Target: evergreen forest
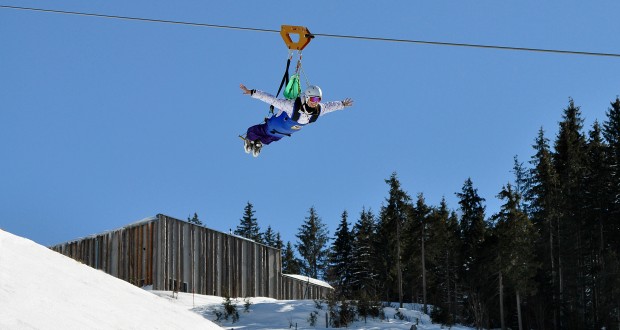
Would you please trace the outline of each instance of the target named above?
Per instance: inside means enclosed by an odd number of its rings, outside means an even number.
[[[332,238],[314,206],[310,209],[297,235],[297,242],[283,244],[279,234],[270,229],[261,233],[250,201],[235,233],[281,249],[283,272],[307,275],[328,281],[335,289],[334,295],[339,301],[394,302],[401,305],[409,302],[420,303],[434,321],[448,325],[459,323],[481,328],[544,329],[620,329],[620,100],[617,96],[607,111],[605,121],[585,128],[580,109],[571,98],[563,111],[556,137],[548,137],[542,127],[533,139],[532,156],[523,162],[515,155],[513,175],[496,193],[502,205],[497,214],[486,214],[485,199],[480,197],[471,179],[466,179],[457,194],[458,206],[451,210],[444,199],[439,205],[427,205],[423,193],[411,197],[401,185],[396,172],[385,180],[389,192],[378,211],[364,209],[354,216],[344,211]]]

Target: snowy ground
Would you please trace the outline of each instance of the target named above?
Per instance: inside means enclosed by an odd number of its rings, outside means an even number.
[[[245,312],[245,299],[237,299],[237,308],[239,315],[239,320],[233,324],[232,319],[216,322],[226,329],[270,329],[274,330],[305,329],[326,329],[325,322],[326,307],[319,311],[312,300],[290,301],[281,301],[269,298],[250,298],[249,311]],[[442,329],[441,325],[431,323],[429,316],[418,311],[420,306],[413,306],[405,303],[405,308],[400,310],[405,319],[394,318],[397,310],[391,306],[384,309],[387,320],[373,319],[369,318],[366,322],[357,320],[347,328],[352,329],[380,330],[385,329],[411,329],[411,326],[417,323],[417,329]],[[223,298],[214,296],[194,295],[190,293],[180,293],[173,296],[171,292],[151,291],[155,294],[189,310],[193,311],[215,322],[216,318],[215,314],[216,310],[222,311]],[[318,312],[316,326],[311,326],[308,321],[310,314],[314,311]],[[450,329],[460,330],[471,329],[467,327],[454,326]]]
[[[169,329],[219,329],[219,327],[198,314],[171,303],[133,285],[71,259],[28,240],[0,230],[0,329]]]
[[[325,328],[325,308],[318,311],[313,300],[293,301],[280,301],[268,298],[250,298],[249,310],[245,312],[244,299],[237,300],[239,316],[238,322],[222,320],[215,324],[217,310],[223,310],[221,297],[197,295],[182,293],[174,296],[169,292],[144,290],[50,250],[31,241],[0,230],[0,329],[218,329],[222,327],[229,329],[310,329]],[[429,317],[409,306],[401,311],[405,319],[395,319],[396,309],[385,308],[387,320],[371,319],[355,322],[348,329],[410,329],[412,324],[418,323],[418,329],[441,329],[441,325],[431,324]],[[318,312],[316,326],[311,326],[308,321],[311,313]],[[470,329],[463,327],[452,327],[452,329]]]

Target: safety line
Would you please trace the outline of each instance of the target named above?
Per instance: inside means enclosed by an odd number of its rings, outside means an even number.
[[[210,24],[168,20],[144,18],[123,16],[100,14],[80,12],[67,11],[47,9],[27,7],[23,7],[0,5],[0,8],[42,12],[73,15],[94,17],[125,20],[140,21],[155,23],[160,23],[184,25],[204,27],[228,29],[243,30],[262,32],[275,32],[279,33],[279,30],[266,29],[242,27],[231,26]]]
[[[620,54],[614,53],[589,52],[583,51],[548,49],[520,47],[489,45],[477,44],[429,41],[405,39],[344,35],[313,33],[313,36],[348,39],[353,39],[371,41],[396,42],[445,46],[477,48],[504,50],[548,53],[591,56],[616,57],[620,57]],[[227,29],[261,32],[280,33],[280,30],[245,27],[202,23],[179,21],[156,19],[135,17],[111,15],[69,11],[55,10],[49,9],[0,5],[0,8],[9,9],[50,13],[73,15],[114,19],[160,23],[203,27]]]
[[[357,39],[377,41],[397,42],[408,43],[424,44],[446,46],[477,48],[491,49],[536,52],[553,53],[562,54],[580,55],[597,56],[620,57],[620,54],[614,53],[605,53],[595,52],[577,51],[567,50],[547,49],[533,48],[508,46],[486,45],[478,44],[458,43],[446,42],[400,39],[369,37],[345,35],[321,34],[312,34],[315,36],[319,36],[337,38]]]

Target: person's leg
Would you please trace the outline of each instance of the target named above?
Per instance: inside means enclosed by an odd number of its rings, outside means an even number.
[[[246,139],[251,141],[255,141],[259,140],[262,144],[267,145],[273,142],[277,141],[282,137],[275,136],[268,133],[266,129],[267,124],[259,124],[248,128],[246,135]]]

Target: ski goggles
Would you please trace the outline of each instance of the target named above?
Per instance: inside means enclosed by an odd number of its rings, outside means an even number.
[[[314,102],[319,102],[321,101],[321,97],[317,96],[311,96],[310,98],[309,96],[309,101]]]

